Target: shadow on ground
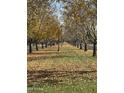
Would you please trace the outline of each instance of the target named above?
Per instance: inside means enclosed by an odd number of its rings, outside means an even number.
[[[96,79],[96,71],[59,71],[45,70],[39,70],[37,71],[30,71],[26,72],[28,73],[28,86],[30,86],[30,87],[37,83],[38,84],[42,84],[57,85],[59,83],[63,83],[65,80],[66,79],[68,78],[72,80],[79,78],[77,79],[81,78],[85,80],[91,80]]]

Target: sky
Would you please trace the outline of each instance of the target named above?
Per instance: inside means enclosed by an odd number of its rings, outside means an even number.
[[[51,7],[56,10],[55,11],[53,14],[53,15],[57,16],[58,20],[59,20],[60,24],[63,24],[64,20],[63,15],[64,7],[63,9],[64,5],[62,1],[58,2],[56,1],[52,3]]]

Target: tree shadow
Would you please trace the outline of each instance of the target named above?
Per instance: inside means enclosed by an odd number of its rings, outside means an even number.
[[[27,61],[38,60],[49,59],[53,60],[51,59],[58,59],[61,58],[59,59],[66,58],[70,59],[73,58],[78,58],[76,57],[81,58],[81,56],[73,55],[54,55],[54,54],[51,56],[42,56],[44,55],[40,56],[29,57],[28,56]],[[40,54],[39,53],[39,55],[40,55]]]
[[[96,73],[95,69],[94,71],[62,71],[48,70],[39,70],[37,71],[27,71],[28,78],[27,82],[28,81],[28,85],[31,86],[29,85],[33,85],[34,81],[35,82],[43,84],[45,83],[46,84],[55,85],[59,83],[62,83],[64,81],[61,79],[57,79],[60,77],[64,77],[62,78],[67,77],[71,77],[72,79],[79,78],[79,75],[81,78],[83,74],[85,74]],[[86,76],[83,78],[92,79]],[[29,82],[30,80],[31,82],[30,84]]]
[[[55,54],[58,52],[54,51],[50,52],[46,52],[42,51],[44,52],[35,52],[30,55],[35,55],[33,56],[38,55],[44,55]]]

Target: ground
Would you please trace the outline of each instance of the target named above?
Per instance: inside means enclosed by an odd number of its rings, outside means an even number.
[[[71,45],[67,43],[64,43],[63,46],[60,47],[60,51],[58,53],[57,49],[57,45],[55,46],[43,49],[41,49],[38,51],[33,51],[33,53],[32,54],[28,54],[27,72],[28,72],[27,76],[28,80],[28,93],[96,93],[96,71],[96,57],[92,57],[92,50],[90,50],[86,52]]]

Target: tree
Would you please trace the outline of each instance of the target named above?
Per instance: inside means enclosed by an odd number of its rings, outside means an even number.
[[[55,0],[48,1],[50,0],[28,0],[27,4],[28,8],[27,23],[27,36],[29,47],[29,51],[30,49],[29,53],[32,53],[32,43],[35,43],[36,47],[36,50],[38,50],[38,43],[42,42],[42,46],[45,42],[46,48],[47,46],[48,41],[52,39],[56,39],[57,35],[56,36],[58,29],[58,23],[53,15],[52,16],[53,11],[50,7],[50,4]]]
[[[96,20],[97,14],[96,16],[97,12],[96,13],[97,9],[97,4],[96,2],[98,1],[94,0],[73,0],[71,1],[69,0],[65,7],[66,11],[65,9],[65,20],[69,20],[70,21],[65,21],[67,27],[67,24],[69,29],[68,31],[73,32],[71,31],[70,30],[70,29],[75,31],[72,31],[75,33],[74,36],[76,40],[76,41],[80,42],[80,47],[82,50],[82,41],[84,44],[84,51],[87,51],[87,43],[91,42],[92,44],[93,42],[93,56],[97,55],[96,54],[96,48],[97,40],[96,36],[97,38],[96,34],[97,30],[96,32]],[[71,24],[71,28],[70,26]]]

